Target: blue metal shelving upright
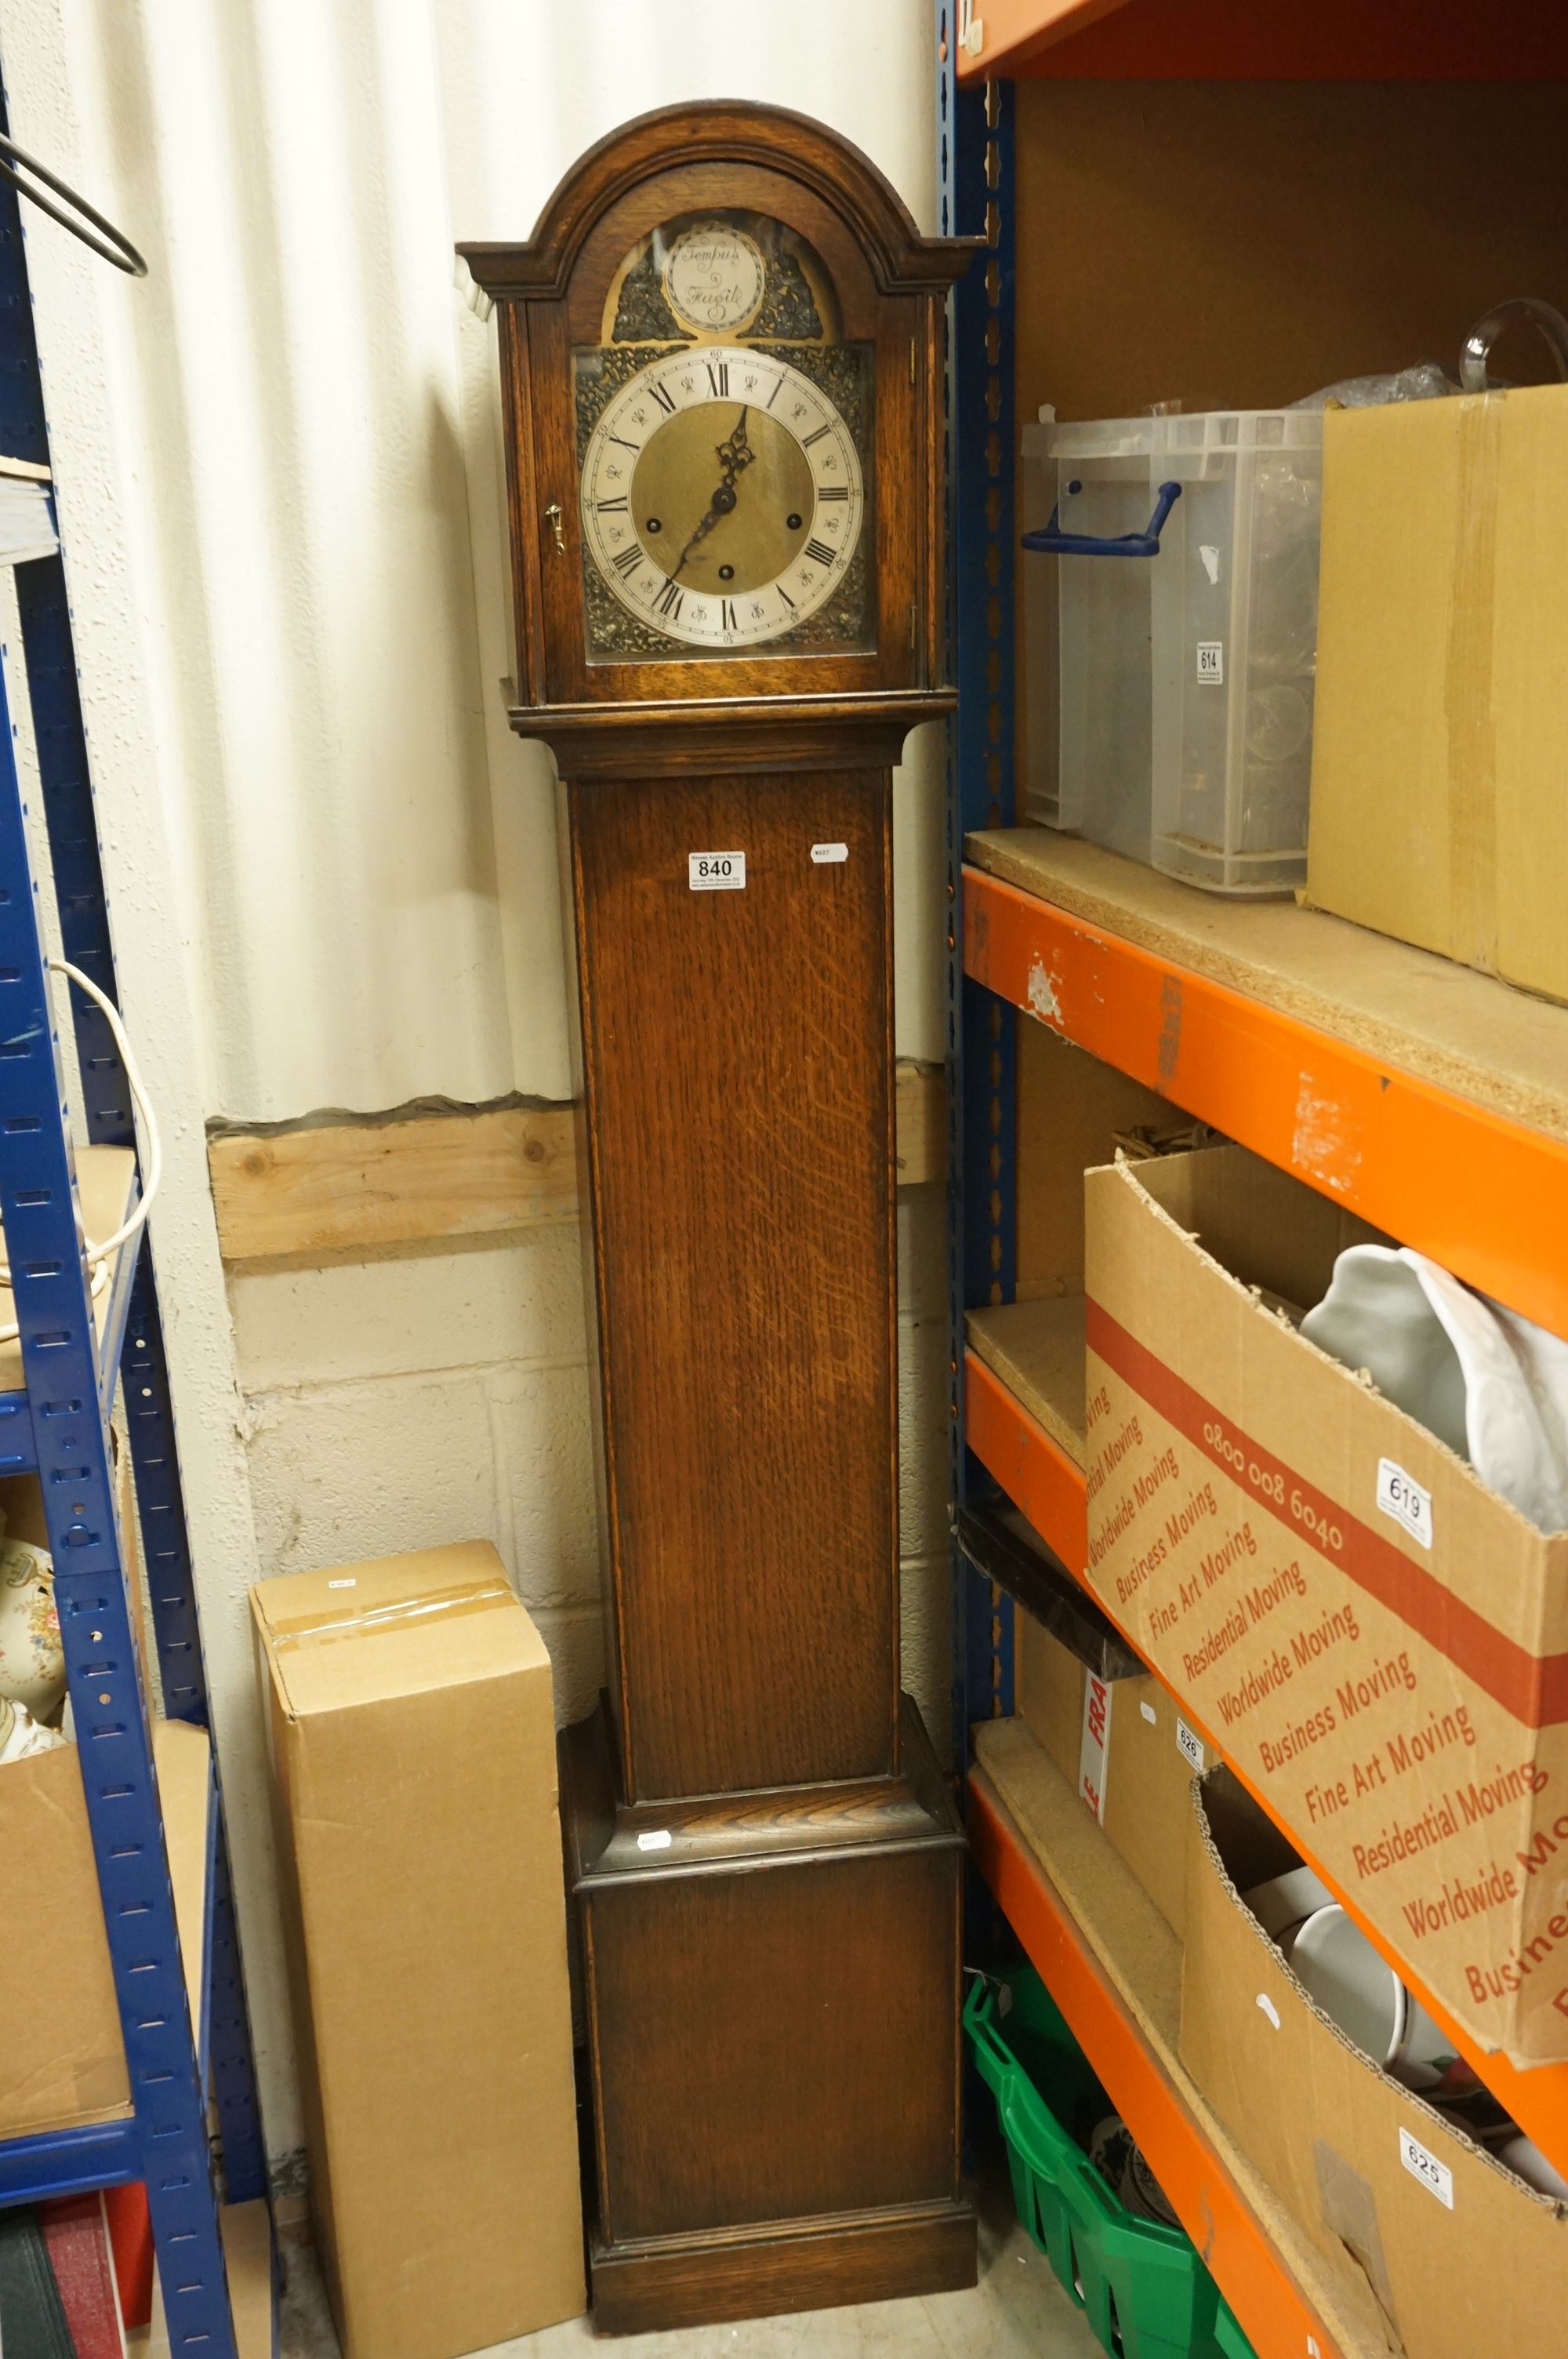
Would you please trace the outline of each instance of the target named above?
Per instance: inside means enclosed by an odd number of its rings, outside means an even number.
[[[0,1395],[0,1473],[37,1473],[42,1493],[86,1805],[125,2051],[132,2110],[116,2120],[0,2142],[0,2205],[138,2180],[146,2184],[171,2352],[208,2359],[239,2359],[222,2236],[222,2208],[265,2196],[265,2172],[216,1766],[209,1804],[202,2003],[193,2022],[188,2001],[146,1696],[139,1673],[112,1473],[110,1415],[123,1385],[166,1716],[206,1724],[207,1696],[150,1241],[145,1233],[122,1250],[128,1264],[95,1335],[62,1062],[76,1054],[90,1144],[136,1147],[129,1088],[112,1033],[101,1012],[72,985],[72,1031],[62,1040],[43,947],[42,895],[52,890],[64,956],[114,998],[114,964],[62,558],[57,553],[16,568],[17,603],[51,875],[33,875],[6,679],[0,675],[0,1208],[24,1371],[22,1390]],[[0,183],[0,452],[48,467],[48,432],[16,195]]]
[[[956,1511],[989,1484],[968,1454],[963,1431],[964,1315],[968,1307],[1011,1300],[1014,1283],[1015,1011],[964,977],[962,933],[962,845],[968,832],[1011,824],[1014,815],[1014,686],[1012,84],[996,80],[960,90],[956,76],[961,0],[935,0],[939,228],[943,234],[983,234],[987,247],[957,285],[950,313],[946,419],[949,549],[948,651],[959,704],[950,731],[946,809],[946,1050],[949,1137],[949,1497]],[[953,1560],[953,1713],[955,1760],[963,1765],[973,1723],[1012,1712],[1012,1601],[975,1571],[955,1542]]]

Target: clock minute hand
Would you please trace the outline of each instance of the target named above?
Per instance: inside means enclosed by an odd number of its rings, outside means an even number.
[[[729,513],[736,506],[735,478],[755,459],[746,434],[747,407],[742,407],[736,425],[727,440],[715,448],[723,468],[723,480],[714,492],[708,508],[680,555],[670,579],[677,577],[690,555],[712,529],[721,516]]]

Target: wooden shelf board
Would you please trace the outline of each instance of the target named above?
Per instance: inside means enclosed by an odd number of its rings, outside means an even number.
[[[1081,1582],[1087,1554],[1085,1334],[1084,1299],[1078,1296],[1049,1301],[1000,1306],[966,1315],[966,1433],[968,1445],[1075,1579]]]
[[[968,863],[1173,966],[1186,969],[1513,1122],[1568,1142],[1568,1009],[1448,960],[1289,900],[1243,901],[1208,894],[1083,840],[1031,827],[970,834],[964,846]]]
[[[1087,1554],[1087,1489],[1081,1440],[1075,1457],[1054,1438],[1081,1414],[1082,1378],[1063,1375],[1066,1353],[1059,1334],[1049,1357],[1014,1340],[1011,1349],[1023,1352],[1036,1395],[1044,1382],[1058,1386],[1048,1426],[970,1343],[966,1356],[966,1437],[968,1445],[1081,1586],[1119,1630],[1131,1652],[1141,1654],[1135,1638],[1084,1575]],[[1352,1897],[1264,1793],[1235,1762],[1187,1699],[1173,1690],[1176,1701],[1217,1759],[1226,1760],[1238,1778],[1329,1888],[1501,2103],[1560,2169],[1568,2168],[1568,2063],[1518,2070],[1502,2054],[1488,2054],[1450,2017],[1383,1934],[1367,1920]],[[979,1313],[994,1333],[999,1312]]]
[[[1087,1440],[1084,1300],[1079,1295],[990,1307],[967,1314],[966,1332],[969,1349],[1028,1409],[1063,1453],[1081,1467],[1087,1464]]]
[[[1568,1334],[1568,1257],[1562,1240],[1568,1193],[1568,1009],[1338,919],[1287,903],[1239,904],[1207,896],[1083,842],[1031,828],[968,837],[964,906],[966,973],[1071,1040],[1542,1324]],[[1485,1218],[1485,1208],[1507,1204],[1506,1223]]]
[[[1181,1944],[1024,1723],[1010,1719],[977,1728],[969,1788],[971,1846],[982,1873],[1210,2268],[1260,2359],[1297,2359],[1315,2345],[1323,2359],[1385,2359],[1387,2345],[1369,2293],[1359,2305],[1208,2109],[1179,2060]]]
[[[135,1177],[135,1158],[129,1148],[90,1146],[77,1149],[76,1165],[79,1202],[88,1239],[106,1239],[121,1225],[132,1203]],[[20,1341],[14,1338],[0,1344],[0,1393],[20,1391],[24,1383]],[[95,1327],[101,1334],[115,1293],[113,1272],[110,1282],[93,1300]],[[0,1283],[0,1329],[15,1323],[11,1288]],[[121,1250],[121,1256],[136,1248],[135,1236]]]

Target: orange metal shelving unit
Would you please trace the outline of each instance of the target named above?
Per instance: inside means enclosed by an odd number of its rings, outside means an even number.
[[[1568,1140],[1497,1112],[1254,997],[985,871],[962,869],[962,927],[949,935],[966,977],[1547,1327],[1568,1333]],[[955,0],[938,17],[956,38],[942,55],[960,87],[986,84],[985,122],[1008,139],[1004,80],[1502,82],[1568,78],[1568,9],[1551,0]],[[968,1784],[973,1856],[1264,2358],[1295,2353],[1341,2359],[1275,2246],[1121,2000],[1039,1857],[979,1767]],[[954,1350],[963,1373],[962,1429],[968,1448],[1080,1581],[1088,1550],[1085,1470],[975,1351]],[[1502,2058],[1484,2056],[1417,1990],[1515,2117],[1561,2169],[1568,2169],[1568,2065],[1518,2073]],[[990,1136],[1011,1124],[1011,1069],[1003,1035],[991,1033]],[[989,746],[1011,743],[1011,691],[1006,657],[991,653]],[[1009,1211],[992,1211],[990,1302],[1010,1291]],[[992,808],[1010,802],[1008,757],[987,754],[977,736],[972,766],[986,766]],[[993,245],[1004,241],[999,282],[1011,289],[1007,185],[986,216]],[[990,640],[1006,649],[1012,626],[990,597]],[[1000,1665],[1008,1646],[993,1603],[991,1648]],[[1011,336],[1011,291],[1000,299]]]

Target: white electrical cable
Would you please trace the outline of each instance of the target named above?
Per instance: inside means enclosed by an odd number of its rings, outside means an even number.
[[[144,1226],[162,1179],[162,1147],[157,1120],[119,1013],[106,995],[85,973],[61,959],[49,962],[49,972],[62,974],[84,992],[104,1015],[122,1061],[135,1114],[140,1115],[146,1135],[145,1181],[139,1200],[124,1222],[108,1239],[85,1242],[85,1258],[91,1274],[90,1291],[95,1299],[109,1282],[107,1261]],[[17,1324],[0,1327],[0,1343],[15,1341],[20,1332]],[[11,1287],[9,1267],[0,1262],[0,1286]]]

